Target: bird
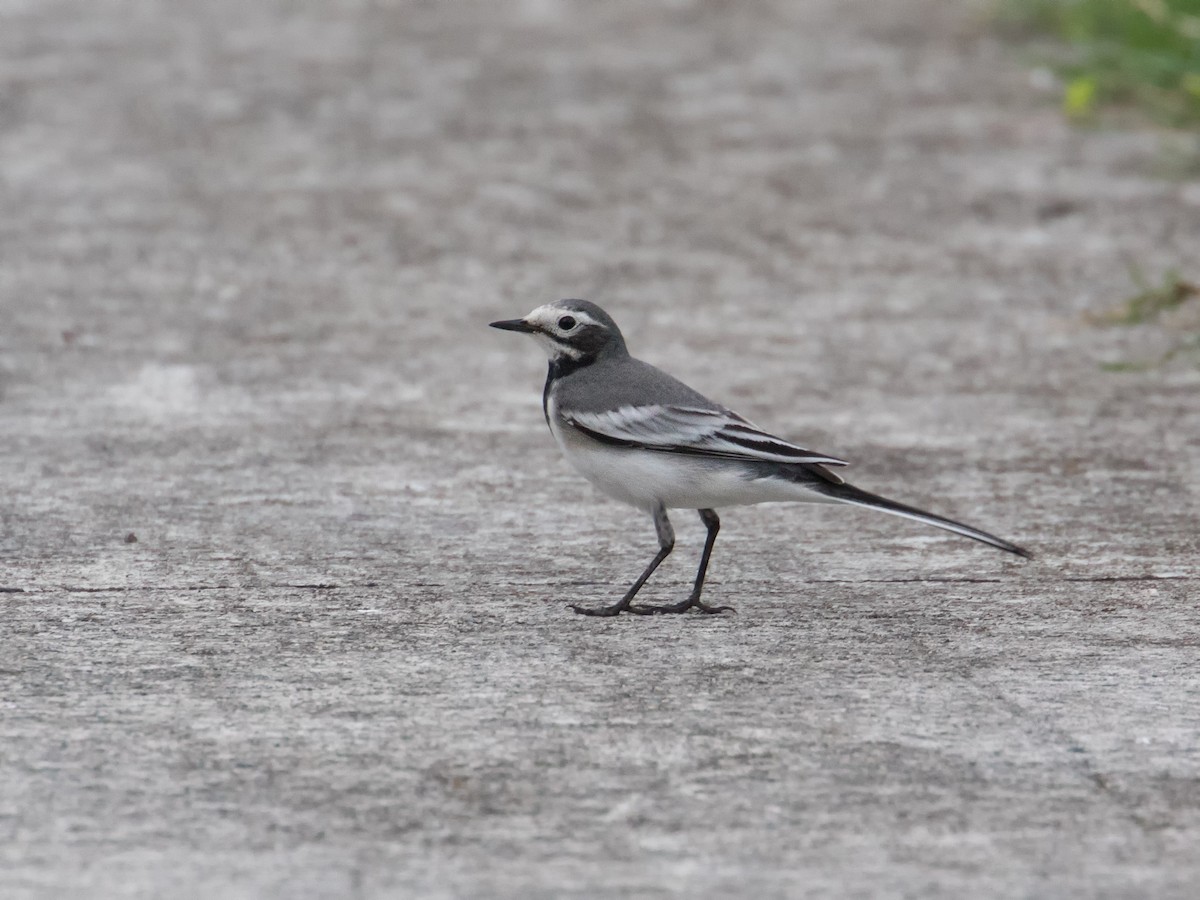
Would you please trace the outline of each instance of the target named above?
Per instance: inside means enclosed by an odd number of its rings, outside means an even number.
[[[872,509],[943,529],[1024,558],[1032,558],[1030,551],[985,531],[854,487],[832,469],[848,465],[844,459],[811,451],[762,430],[741,415],[713,401],[671,375],[631,355],[616,321],[598,305],[587,300],[565,299],[541,305],[522,318],[490,322],[490,327],[533,336],[546,350],[549,362],[542,397],[543,417],[566,460],[601,492],[651,515],[660,549],[619,601],[599,608],[570,604],[577,614],[597,616],[735,612],[731,606],[709,605],[702,598],[706,574],[720,526],[717,508],[777,501],[833,502]],[[691,592],[680,603],[655,605],[634,603],[639,591],[674,548],[675,536],[668,509],[695,509],[708,532]]]

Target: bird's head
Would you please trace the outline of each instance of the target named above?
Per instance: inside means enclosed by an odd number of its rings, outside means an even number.
[[[585,300],[564,299],[538,307],[522,318],[489,323],[491,327],[533,335],[546,348],[551,361],[567,359],[577,362],[594,360],[607,353],[626,353],[623,337],[617,325],[605,311],[595,304]]]

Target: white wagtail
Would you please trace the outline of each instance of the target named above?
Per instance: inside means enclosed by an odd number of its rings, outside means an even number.
[[[733,611],[731,607],[707,605],[700,600],[707,568],[720,523],[714,508],[777,501],[837,502],[875,509],[935,526],[1028,558],[1028,551],[987,532],[863,491],[826,467],[847,465],[843,460],[806,450],[763,431],[738,414],[710,400],[663,371],[630,356],[616,322],[596,304],[581,300],[563,300],[538,307],[524,318],[490,323],[492,327],[534,335],[548,350],[549,369],[543,393],[543,410],[548,426],[567,460],[601,492],[652,514],[661,549],[617,604],[597,609],[571,606],[579,614],[610,617],[626,611],[636,614]],[[632,604],[641,587],[673,549],[674,531],[666,513],[669,508],[697,509],[708,533],[691,594],[678,604],[658,606]]]

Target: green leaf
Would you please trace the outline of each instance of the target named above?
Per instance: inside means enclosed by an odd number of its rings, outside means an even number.
[[[1063,103],[1065,113],[1070,117],[1076,119],[1088,118],[1093,114],[1095,106],[1097,87],[1096,81],[1089,76],[1079,76],[1068,82],[1064,90]]]

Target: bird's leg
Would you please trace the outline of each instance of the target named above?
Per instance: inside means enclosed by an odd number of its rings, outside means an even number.
[[[587,608],[572,604],[571,607],[576,613],[589,616],[600,616],[607,617],[619,615],[623,611],[642,613],[640,608],[631,607],[631,602],[645,583],[661,563],[673,551],[675,536],[664,506],[660,505],[653,510],[653,516],[660,547],[659,552],[622,598],[615,604],[597,609]]]
[[[706,613],[736,612],[735,608],[728,606],[712,606],[704,604],[701,600],[701,596],[711,555],[720,527],[720,521],[714,509],[703,509],[698,512],[707,529],[706,541],[697,573],[692,592],[688,599],[691,605]]]
[[[644,606],[632,607],[631,611],[641,614],[661,614],[682,613],[694,607],[705,613],[735,612],[734,608],[727,606],[709,606],[700,600],[711,554],[720,526],[720,522],[715,510],[702,508],[699,512],[702,522],[707,526],[707,537],[692,591],[688,598],[676,604],[660,606]]]

